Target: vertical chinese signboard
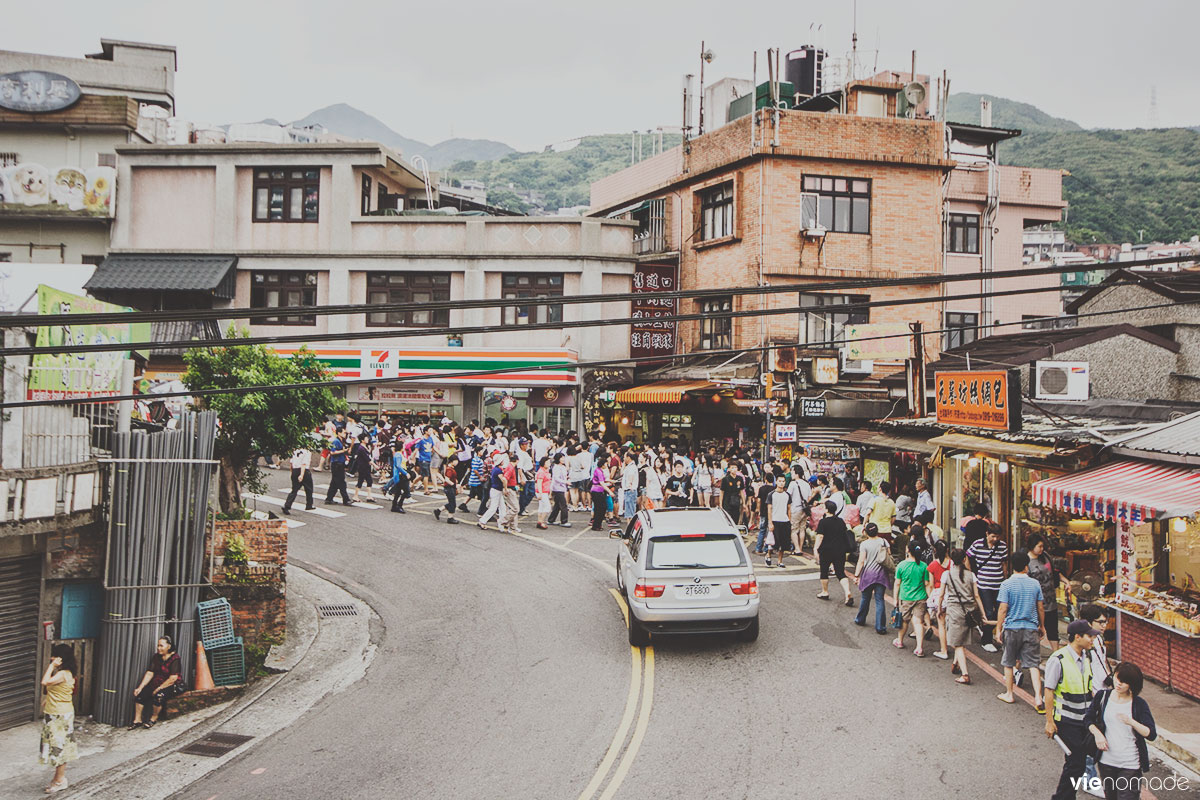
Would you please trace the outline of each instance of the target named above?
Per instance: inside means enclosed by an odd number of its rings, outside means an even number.
[[[656,295],[677,290],[677,266],[670,264],[638,264],[633,275],[633,291],[637,296],[632,303],[632,318],[636,321],[631,325],[630,344],[630,357],[649,360],[675,354],[676,336],[676,323],[672,321],[655,321],[660,317],[669,317],[677,314],[678,300],[674,298],[664,298]]]
[[[1019,431],[1021,427],[1021,386],[1019,370],[1005,371],[983,371],[937,372],[935,376],[936,416],[939,423],[956,426],[964,426],[1006,431]]]

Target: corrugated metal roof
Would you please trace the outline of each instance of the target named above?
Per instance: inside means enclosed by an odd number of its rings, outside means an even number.
[[[222,336],[219,323],[212,320],[189,321],[182,320],[178,321],[159,321],[151,323],[151,342],[165,342],[188,341],[196,339],[220,339]],[[166,349],[155,349],[154,354],[159,355],[182,355],[184,347]]]
[[[1138,451],[1149,453],[1157,453],[1188,457],[1200,457],[1200,411],[1171,421],[1147,427],[1122,437],[1112,444],[1123,452]]]
[[[237,262],[236,256],[211,255],[142,254],[113,254],[105,258],[84,288],[91,292],[162,290],[167,291],[202,291],[232,297],[232,274]]]

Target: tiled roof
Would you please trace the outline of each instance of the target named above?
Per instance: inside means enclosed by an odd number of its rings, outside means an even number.
[[[222,297],[232,298],[232,279],[237,260],[235,256],[213,255],[141,254],[113,254],[105,258],[84,288],[91,292],[132,291],[148,290],[212,292]]]

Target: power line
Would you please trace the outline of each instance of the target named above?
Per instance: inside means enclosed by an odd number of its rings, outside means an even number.
[[[822,306],[796,306],[723,312],[718,315],[710,313],[679,314],[656,317],[578,320],[511,325],[458,326],[437,328],[412,328],[365,330],[330,333],[295,334],[215,339],[196,339],[159,342],[150,341],[119,343],[110,342],[72,346],[54,345],[0,348],[0,356],[14,356],[64,353],[111,352],[135,350],[187,350],[200,348],[313,343],[495,333],[510,333],[514,331],[556,330],[631,325],[641,322],[672,323],[703,320],[717,316],[728,319],[775,316],[832,311],[841,313],[909,305],[934,304],[987,297],[1000,297],[1061,291],[1061,286],[1052,286],[929,297],[923,296]]]
[[[1187,255],[1095,264],[1035,267],[993,272],[986,276],[975,273],[947,274],[921,274],[900,278],[870,278],[744,287],[710,288],[647,293],[641,292],[543,297],[437,301],[388,304],[347,304],[332,306],[309,306],[254,308],[197,309],[170,311],[99,312],[83,314],[25,314],[0,316],[0,328],[116,323],[223,320],[300,316],[337,316],[351,314],[491,308],[496,307],[558,305],[631,301],[651,297],[658,299],[676,299],[722,297],[734,292],[742,296],[751,296],[793,292],[812,292],[946,284],[967,281],[998,280],[1086,271],[1113,271],[1145,266],[1157,266],[1196,260],[1195,256]]]
[[[443,373],[435,376],[421,375],[380,378],[332,380],[299,384],[273,385],[262,385],[128,395],[16,401],[0,403],[0,410],[13,408],[119,402],[123,400],[154,400],[172,397],[194,397],[227,394],[244,394],[265,391],[286,391],[370,384],[453,380],[459,378],[564,369],[562,364],[551,364]],[[828,340],[817,343],[776,343],[750,348],[694,351],[690,353],[667,355],[653,357],[656,362],[748,353],[762,353],[785,348],[795,348],[816,350],[849,343],[907,337],[915,335],[911,333],[897,333],[852,339]],[[1104,316],[1135,311],[1200,304],[1199,300],[1194,300],[1153,304],[1079,314],[1079,318]],[[638,357],[573,363],[570,367],[575,369],[636,364],[649,359]],[[990,328],[1030,324],[1034,322],[1056,320],[1060,317],[1042,317],[1004,323],[997,323]],[[922,332],[922,337],[963,330],[959,328],[942,328]]]

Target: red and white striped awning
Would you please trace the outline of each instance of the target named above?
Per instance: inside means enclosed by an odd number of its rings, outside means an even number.
[[[1119,461],[1112,464],[1078,473],[1041,480],[1032,485],[1032,500],[1037,505],[1059,508],[1078,515],[1113,521],[1141,522],[1146,520],[1192,515],[1200,510],[1200,470],[1188,470],[1135,461]]]

